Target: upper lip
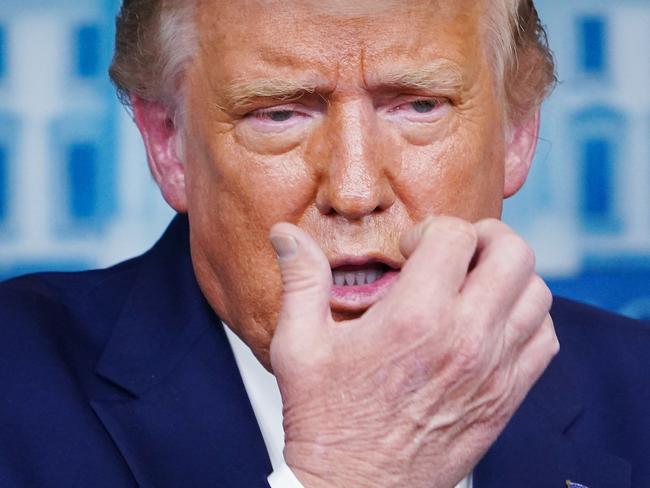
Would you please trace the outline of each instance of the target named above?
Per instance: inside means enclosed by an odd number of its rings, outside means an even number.
[[[331,269],[334,269],[345,266],[357,266],[362,267],[366,265],[380,263],[398,271],[402,266],[402,264],[395,260],[384,256],[373,254],[366,254],[368,255],[352,256],[338,256],[329,259]]]

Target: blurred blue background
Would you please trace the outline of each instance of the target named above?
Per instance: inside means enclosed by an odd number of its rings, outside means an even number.
[[[162,201],[150,177],[137,131],[118,102],[106,74],[111,54],[118,0],[3,0],[0,9],[0,279],[37,270],[72,270],[108,265],[146,250],[160,234],[173,214]],[[536,1],[558,63],[560,84],[543,109],[543,128],[534,167],[525,189],[506,203],[504,218],[532,244],[538,256],[538,267],[555,292],[633,316],[650,319],[650,50],[650,0],[540,0]]]

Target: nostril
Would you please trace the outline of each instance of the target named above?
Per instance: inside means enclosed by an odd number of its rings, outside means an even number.
[[[386,188],[384,183],[378,182],[374,184],[366,181],[353,187],[347,183],[337,184],[331,180],[322,185],[316,196],[316,205],[321,215],[338,215],[351,220],[360,220],[364,217],[384,211],[391,207],[395,200],[395,196],[390,188]]]
[[[328,203],[319,205],[319,209],[323,215],[338,215],[351,220],[359,220],[380,210],[380,206],[374,204],[375,202],[360,196],[338,195],[328,200]]]

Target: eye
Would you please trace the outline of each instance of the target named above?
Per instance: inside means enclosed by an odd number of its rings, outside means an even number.
[[[422,114],[429,113],[434,110],[440,105],[440,101],[435,99],[431,99],[427,100],[419,100],[412,102],[410,102],[410,106],[417,112]]]
[[[277,134],[286,131],[293,131],[305,128],[314,117],[318,115],[318,111],[310,107],[303,103],[286,103],[260,108],[252,111],[245,115],[246,126],[261,133]]]
[[[284,122],[292,118],[296,115],[296,111],[292,110],[269,110],[265,111],[255,112],[255,117],[259,119],[274,122]]]
[[[430,123],[435,122],[443,117],[446,112],[446,108],[450,105],[450,101],[445,98],[423,98],[412,96],[402,97],[394,102],[388,112],[393,117],[397,117],[397,120],[402,120],[419,123]]]

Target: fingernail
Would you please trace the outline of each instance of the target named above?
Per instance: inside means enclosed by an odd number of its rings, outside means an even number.
[[[297,250],[297,243],[296,239],[292,236],[279,234],[270,236],[270,240],[273,247],[275,251],[279,258],[284,259],[291,258],[296,254]]]

